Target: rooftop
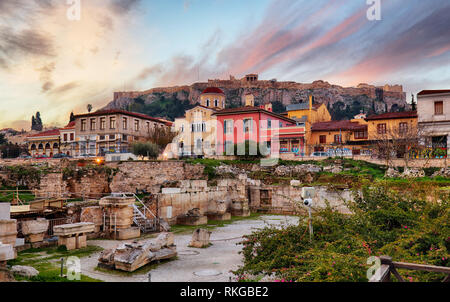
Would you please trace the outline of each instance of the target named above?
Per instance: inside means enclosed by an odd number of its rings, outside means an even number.
[[[75,115],[75,118],[80,118],[87,117],[104,115],[117,114],[121,114],[135,117],[153,121],[166,124],[171,123],[162,119],[157,118],[146,115],[141,113],[131,112],[125,110],[119,109],[110,109],[106,110],[100,110],[90,113],[85,114]]]
[[[292,104],[286,106],[286,111],[304,110],[308,110],[309,108],[309,102],[302,102],[304,103]],[[317,110],[322,104],[313,104],[312,107],[313,110]]]
[[[372,115],[368,116],[365,120],[367,121],[372,120],[394,119],[409,118],[418,118],[417,111],[407,111],[405,112],[392,112],[376,115]]]
[[[342,130],[345,131],[365,130],[367,129],[367,125],[363,125],[358,123],[359,122],[343,121],[330,121],[328,122],[324,122],[314,123],[311,127],[311,131],[338,131]]]
[[[202,93],[203,94],[209,94],[207,93],[216,94],[224,94],[224,93],[220,88],[214,87],[209,87],[205,89]]]
[[[245,107],[232,108],[224,109],[216,112],[212,115],[230,115],[234,114],[251,113],[264,113],[278,118],[292,123],[295,123],[295,121],[282,115],[269,111],[259,107],[249,106],[243,106]]]
[[[417,96],[430,95],[437,94],[450,93],[450,90],[423,90],[417,94],[419,95]]]
[[[60,132],[60,130],[58,129],[53,129],[51,130],[44,131],[36,134],[26,136],[31,138],[36,137],[42,137],[55,136],[59,136]]]

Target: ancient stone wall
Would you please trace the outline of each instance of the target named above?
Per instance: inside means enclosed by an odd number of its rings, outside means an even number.
[[[187,164],[181,161],[166,161],[164,162],[127,162],[111,164],[107,164],[111,167],[117,168],[118,171],[111,181],[110,188],[112,192],[134,192],[137,190],[145,190],[154,193],[158,193],[161,186],[169,182],[184,180],[206,179],[203,174],[204,166],[200,165],[193,165]]]

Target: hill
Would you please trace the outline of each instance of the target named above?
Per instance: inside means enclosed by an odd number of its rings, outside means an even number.
[[[226,95],[226,106],[229,108],[241,106],[244,102],[245,93],[253,93],[257,104],[273,103],[275,112],[281,112],[285,110],[285,105],[299,103],[307,100],[309,95],[312,94],[316,103],[325,103],[334,120],[349,119],[362,111],[369,114],[408,110],[409,106],[406,102],[406,95],[400,85],[378,87],[367,84],[360,84],[356,87],[344,87],[323,81],[317,81],[307,84],[292,82],[279,82],[275,80],[258,80],[256,75],[256,79],[248,76],[242,79],[232,77],[228,80],[210,80],[193,84],[188,86],[181,86],[154,88],[146,91],[115,92],[113,100],[104,109],[120,108],[145,113],[150,115],[172,119],[183,116],[185,110],[193,107],[198,101],[200,95],[204,89],[211,86],[221,88]]]

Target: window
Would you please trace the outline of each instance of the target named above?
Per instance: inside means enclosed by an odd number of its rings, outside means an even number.
[[[253,129],[253,120],[251,119],[244,119],[244,133],[251,133]]]
[[[319,140],[320,144],[326,144],[326,135],[320,135]]]
[[[128,136],[126,135],[122,135],[123,142],[124,141],[128,141]]]
[[[378,124],[377,127],[377,133],[380,134],[386,134],[386,124],[384,123],[382,124]]]
[[[408,124],[407,122],[403,122],[399,124],[399,132],[400,134],[404,134],[408,132]]]
[[[95,118],[92,118],[90,121],[90,129],[91,131],[96,130],[96,122]]]
[[[202,132],[206,132],[206,123],[204,122],[203,121],[201,125],[202,129]]]
[[[342,135],[340,134],[336,134],[338,135],[334,135],[334,143],[338,143],[338,144],[342,143]]]
[[[128,124],[128,119],[127,118],[123,118],[123,130],[127,130]]]
[[[366,139],[367,137],[367,132],[365,131],[357,131],[354,133],[355,139]]]
[[[225,120],[224,123],[224,133],[227,134],[232,133],[233,131],[233,121],[231,120]]]
[[[116,118],[114,117],[110,117],[110,129],[115,129],[116,127]]]
[[[438,101],[434,103],[435,109],[435,115],[443,115],[443,101]]]
[[[101,119],[100,117],[100,130],[105,130],[106,126],[106,120],[103,116]]]
[[[210,105],[210,101],[208,98],[206,101],[206,106],[209,107]]]
[[[105,140],[105,135],[100,135],[99,138],[100,142],[101,141]]]
[[[134,125],[136,126],[134,127],[135,129],[133,130],[138,131],[139,131],[140,125],[139,124],[139,120],[135,120]]]
[[[82,119],[81,122],[81,131],[86,131],[86,123],[87,123],[86,119]]]
[[[110,135],[109,136],[110,141],[111,140],[115,140],[115,136],[116,135],[112,134]]]
[[[74,133],[70,133],[70,141],[73,141],[74,139]]]
[[[225,150],[224,150],[226,155],[234,155],[234,146],[232,141],[225,141]]]
[[[64,140],[66,142],[68,139],[68,135],[66,134],[64,134],[63,138],[63,142]]]
[[[216,98],[214,101],[214,106],[217,107],[218,107],[218,101]]]
[[[282,128],[283,126],[283,124],[280,120],[279,124],[279,128]]]

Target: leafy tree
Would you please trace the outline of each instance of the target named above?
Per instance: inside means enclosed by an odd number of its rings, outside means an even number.
[[[144,157],[148,156],[150,158],[157,158],[160,152],[160,148],[157,144],[149,142],[136,142],[132,144],[131,149],[133,154],[137,156]]]
[[[34,114],[32,117],[31,126],[31,130],[36,130],[36,120]]]
[[[0,134],[0,145],[3,145],[8,143],[8,141],[5,136],[5,134],[1,133]]]
[[[36,130],[38,131],[42,131],[43,129],[43,123],[41,119],[40,113],[39,110],[36,114]]]
[[[278,101],[274,101],[273,103],[272,101],[272,108],[273,112],[278,113],[282,113],[286,111],[286,107],[284,106],[282,102]]]
[[[412,101],[411,105],[412,111],[416,111],[417,109],[416,103],[415,100],[413,93],[411,96],[412,97]]]
[[[74,114],[75,113],[71,112],[70,117],[70,122],[73,122],[75,119]]]
[[[90,113],[91,112],[93,108],[92,104],[88,104],[87,107],[88,112]]]

